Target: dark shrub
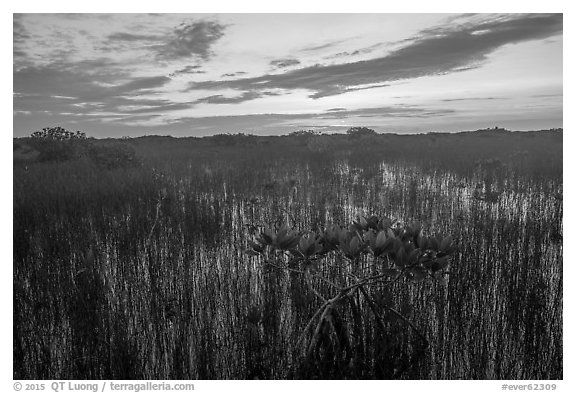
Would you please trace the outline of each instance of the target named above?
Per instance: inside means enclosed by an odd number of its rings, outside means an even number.
[[[83,158],[87,158],[99,167],[106,169],[112,169],[135,166],[139,163],[135,152],[131,146],[124,142],[98,141],[92,138],[88,139],[85,133],[79,131],[73,132],[68,131],[61,127],[47,127],[40,131],[33,132],[28,140],[29,149],[39,152],[36,159],[41,162],[54,161],[65,161]]]
[[[55,127],[46,127],[39,131],[32,132],[29,143],[32,147],[39,152],[37,160],[42,162],[51,161],[65,161],[81,157],[86,139],[85,133],[79,131],[73,132],[67,130],[59,126]]]
[[[69,140],[86,139],[86,134],[82,132],[78,131],[75,132],[69,131],[59,126],[55,127],[46,127],[41,130],[43,131],[36,131],[31,134],[31,137],[37,139],[45,139],[61,141]]]
[[[353,127],[347,130],[347,135],[351,138],[358,138],[366,136],[375,135],[377,135],[376,131],[372,129],[365,127]]]

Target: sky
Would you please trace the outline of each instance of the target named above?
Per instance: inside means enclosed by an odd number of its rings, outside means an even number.
[[[563,127],[563,14],[370,14],[13,14],[13,115],[14,137],[25,136],[44,127],[60,126],[73,131],[80,130],[95,138],[150,135],[195,136],[240,132],[261,135],[275,135],[310,129],[326,133],[343,132],[352,126],[367,126],[379,132],[409,133],[462,131],[498,126],[514,130],[533,130]]]

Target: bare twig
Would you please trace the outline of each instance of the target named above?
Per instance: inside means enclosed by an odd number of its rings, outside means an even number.
[[[300,347],[304,339],[306,332],[311,328],[312,324],[316,317],[322,313],[324,309],[329,303],[327,300],[315,313],[309,321],[300,336],[296,344],[296,348]]]
[[[328,314],[331,310],[333,306],[331,301],[327,301],[327,304],[320,318],[310,342],[307,352],[307,356],[309,356],[313,350],[315,344],[318,340],[321,331],[322,325]]]
[[[382,317],[375,305],[374,302],[363,287],[359,287],[359,289],[362,294],[367,301],[370,308],[375,316],[378,323],[378,325],[382,331],[382,333],[386,331]]]
[[[331,308],[333,304],[337,303],[340,300],[349,294],[349,292],[342,289],[337,295],[332,298],[325,301],[318,309],[309,321],[300,336],[295,347],[299,347],[302,343],[304,339],[305,334],[310,328],[312,324],[316,317],[322,313],[322,317],[320,319],[320,323],[322,322],[324,315],[325,317],[326,308]]]

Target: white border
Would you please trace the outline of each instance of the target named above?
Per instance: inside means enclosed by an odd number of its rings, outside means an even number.
[[[486,0],[476,3],[468,3],[452,0],[398,2],[357,0],[337,3],[332,1],[291,0],[286,2],[214,0],[203,2],[166,0],[144,3],[99,0],[92,3],[73,1],[50,0],[46,1],[20,1],[2,5],[1,26],[2,53],[12,58],[12,13],[94,12],[119,13],[129,12],[196,13],[317,13],[327,12],[342,13],[381,13],[494,12],[564,12],[564,70],[575,70],[573,33],[574,19],[569,1],[510,1]],[[196,391],[231,390],[269,392],[271,388],[276,392],[291,392],[297,389],[321,389],[333,392],[348,392],[356,387],[377,391],[381,389],[424,389],[428,391],[457,392],[498,392],[505,381],[344,381],[284,381],[280,382],[266,381],[196,381]],[[574,262],[569,258],[564,266],[564,275],[568,280],[564,294],[564,381],[553,381],[561,392],[576,391],[574,360],[574,335],[575,327],[573,313],[574,286],[569,284],[575,273]],[[1,227],[2,251],[1,269],[2,285],[2,314],[12,316],[12,195],[4,193],[2,199],[2,223]],[[570,206],[574,196],[572,170],[576,169],[573,150],[575,143],[572,110],[567,110],[564,119],[564,143],[565,201],[564,237],[569,250],[564,255],[573,255],[570,239],[574,239],[572,228],[574,221],[574,209]],[[12,63],[6,60],[2,64],[2,103],[5,125],[2,136],[1,168],[3,181],[13,184],[11,147],[12,129]],[[0,383],[1,391],[13,392],[12,367],[12,323],[3,323],[2,328],[1,354],[2,377]],[[566,108],[572,108],[573,71],[565,73],[564,103]]]

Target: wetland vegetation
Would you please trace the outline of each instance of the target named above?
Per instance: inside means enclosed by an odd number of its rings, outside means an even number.
[[[347,135],[319,135],[309,131],[274,137],[224,134],[205,138],[149,137],[96,141],[81,135],[47,143],[41,136],[14,139],[13,230],[14,379],[254,379],[324,378],[429,379],[562,379],[562,288],[563,214],[562,131],[515,132],[493,129],[453,134],[399,135],[352,132]],[[378,277],[360,284],[362,277]]]

